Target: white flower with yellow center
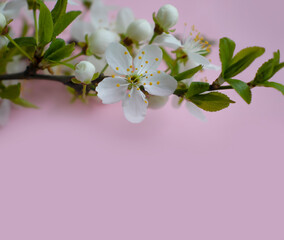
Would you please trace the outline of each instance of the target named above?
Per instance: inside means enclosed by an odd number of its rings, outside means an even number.
[[[144,120],[146,114],[148,103],[145,93],[157,96],[169,96],[174,92],[177,86],[177,83],[175,79],[167,74],[157,69],[161,62],[162,58],[162,52],[159,47],[152,45],[148,45],[141,49],[133,61],[133,59],[126,48],[120,44],[116,43],[112,43],[108,48],[106,52],[106,59],[111,68],[119,75],[106,78],[98,84],[97,88],[98,96],[104,104],[109,104],[118,102],[122,100],[123,111],[126,119],[133,123],[138,123]]]
[[[173,36],[174,35],[164,33],[160,35],[155,38],[154,43],[158,45],[168,47],[173,49],[176,50],[180,48],[184,51],[188,57],[188,59],[191,63],[191,65],[195,66],[202,65],[204,69],[220,70],[220,67],[212,64],[209,59],[207,59],[204,55],[208,54],[211,50],[211,46],[208,41],[204,40],[204,39],[198,32],[194,37],[194,32],[191,32],[189,36],[181,43],[182,42]],[[194,27],[193,25],[193,30],[195,30]]]

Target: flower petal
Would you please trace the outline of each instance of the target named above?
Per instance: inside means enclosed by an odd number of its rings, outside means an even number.
[[[118,13],[116,20],[116,29],[118,33],[126,33],[127,29],[131,22],[133,22],[135,20],[133,12],[130,8],[122,8]]]
[[[163,55],[162,51],[158,46],[152,45],[147,45],[140,50],[134,60],[134,65],[136,70],[137,67],[138,74],[152,73],[152,72],[156,71],[160,64],[162,60]]]
[[[11,104],[9,100],[5,99],[0,99],[0,126],[2,126],[6,125],[9,119],[10,115]]]
[[[180,47],[182,46],[181,41],[174,37],[173,35],[164,33],[163,34],[156,37],[153,43],[154,43],[161,46],[168,47],[175,50]]]
[[[106,52],[106,60],[113,70],[119,74],[123,75],[127,75],[130,73],[131,69],[132,62],[132,58],[130,54],[126,48],[120,44],[118,43],[111,43],[107,49]]]
[[[105,78],[102,82],[99,83],[96,89],[98,93],[98,97],[101,99],[104,104],[110,104],[118,102],[124,98],[126,94],[128,86],[128,85],[127,81],[123,78],[117,77],[114,78],[110,77],[109,78]]]
[[[202,121],[204,121],[205,123],[206,119],[206,118],[204,114],[203,115],[203,111],[194,104],[192,102],[186,101],[186,106],[189,112],[194,116]]]
[[[188,52],[187,55],[188,53],[188,58],[194,63],[198,65],[203,65],[205,67],[209,65],[210,65],[210,63],[208,59],[201,55],[197,53]]]
[[[183,100],[181,100],[181,98],[175,95],[173,95],[172,98],[172,107],[176,109],[180,108],[181,104],[182,104]]]
[[[159,109],[165,106],[168,101],[169,96],[156,96],[150,95],[146,98],[148,98],[148,102],[149,102],[148,108],[155,109]]]
[[[142,84],[147,92],[153,95],[160,96],[168,96],[170,95],[176,90],[177,86],[177,81],[171,76],[163,72],[159,71],[158,72],[150,75],[148,75],[142,79]]]
[[[107,28],[109,27],[108,14],[108,9],[101,0],[94,0],[91,7],[90,12],[92,23],[95,28]]]
[[[140,88],[138,91],[136,88],[132,88],[128,95],[126,95],[122,103],[124,114],[127,120],[133,123],[139,123],[143,121],[146,115],[147,110],[148,102],[145,97],[145,95],[141,92]]]

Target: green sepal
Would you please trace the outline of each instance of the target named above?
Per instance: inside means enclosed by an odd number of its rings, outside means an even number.
[[[180,73],[174,77],[177,81],[182,81],[180,80],[188,79],[192,77],[198,72],[201,70],[202,70],[203,66],[201,65],[200,65],[196,67],[185,71],[181,73]]]
[[[42,2],[40,5],[39,24],[39,42],[42,47],[51,42],[53,34],[53,22],[51,13],[46,5]]]
[[[231,103],[235,103],[235,102],[231,100],[228,96],[219,92],[212,92],[210,93],[192,96],[189,100],[197,106],[202,109],[206,111],[213,112],[219,111],[223,109],[228,107]]]
[[[76,84],[81,84],[83,83],[75,78],[72,78],[71,81]]]
[[[21,37],[19,38],[12,39],[21,47],[36,47],[36,42],[35,38],[31,37]],[[11,48],[15,48],[15,45],[13,43],[9,42],[8,47]]]
[[[96,79],[100,76],[100,73],[98,71],[96,74],[95,72],[92,78],[92,81]]]
[[[230,65],[228,66],[224,72],[223,77],[226,79],[231,78],[237,75],[243,71],[248,67],[249,67],[254,60],[262,55],[265,51],[265,49],[261,47],[249,47],[244,49],[243,49],[235,55],[231,61]]]
[[[257,86],[269,87],[273,88],[279,91],[284,95],[284,85],[280,84],[281,83],[271,82],[265,82]]]
[[[210,86],[209,83],[203,82],[192,82],[189,87],[185,95],[186,98],[188,99],[193,96],[199,94],[204,93],[202,92],[208,91]]]
[[[219,49],[219,54],[222,65],[222,75],[224,78],[224,73],[227,68],[230,64],[233,57],[234,52],[236,45],[234,41],[228,38],[222,38],[221,40],[220,38]]]
[[[280,63],[280,52],[279,50],[276,52],[274,52],[274,56],[262,65],[258,70],[254,79],[252,83],[254,85],[264,82],[272,78],[278,71],[284,67],[284,62]]]
[[[22,98],[19,97],[11,100],[14,104],[19,105],[23,107],[28,108],[38,109],[40,107],[37,107],[37,106]]]
[[[20,94],[21,90],[21,84],[19,83],[15,85],[11,85],[3,89],[2,90],[0,93],[0,98],[12,100],[18,98]]]
[[[53,37],[54,38],[64,31],[81,13],[81,11],[71,11],[61,16],[56,22],[54,26]]]
[[[227,81],[236,91],[244,100],[245,102],[249,104],[251,103],[252,95],[250,87],[244,82],[240,80],[232,79],[226,79],[226,83]]]

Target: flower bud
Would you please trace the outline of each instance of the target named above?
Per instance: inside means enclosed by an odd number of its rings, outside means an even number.
[[[119,38],[117,34],[108,30],[104,29],[99,29],[94,33],[90,35],[89,40],[89,48],[92,53],[95,54],[101,55],[105,53],[106,50],[110,43],[119,41]]]
[[[82,61],[76,65],[75,71],[75,75],[76,79],[82,82],[82,83],[86,83],[86,84],[90,83],[96,71],[95,66],[91,63],[87,61]]]
[[[7,24],[5,16],[1,13],[0,14],[0,30],[1,32],[6,25]]]
[[[178,11],[174,6],[170,4],[166,4],[160,8],[157,14],[157,20],[161,27],[165,30],[167,30],[172,27],[177,23],[179,15]]]
[[[140,42],[140,41],[144,41],[150,39],[153,34],[153,29],[149,22],[147,20],[143,19],[139,19],[134,21],[128,26],[127,31],[127,36],[131,39]]]

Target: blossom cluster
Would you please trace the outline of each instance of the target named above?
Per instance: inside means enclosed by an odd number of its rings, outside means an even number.
[[[23,79],[35,78],[37,72],[46,73],[45,79],[51,79],[55,72],[61,71],[63,76],[67,71],[66,79],[61,81],[70,88],[74,96],[85,101],[87,97],[98,97],[103,104],[112,104],[121,101],[124,114],[127,120],[133,123],[138,123],[144,120],[148,108],[161,108],[168,102],[168,97],[172,95],[173,106],[180,106],[184,100],[190,113],[202,120],[206,119],[202,111],[218,111],[227,107],[234,102],[224,94],[216,91],[222,89],[221,85],[225,82],[229,84],[229,88],[235,89],[248,104],[251,100],[251,88],[258,86],[273,87],[283,93],[283,88],[268,81],[273,75],[283,67],[283,63],[279,63],[280,55],[279,51],[266,63],[260,69],[254,80],[248,83],[232,78],[250,65],[255,59],[263,54],[264,49],[259,47],[253,47],[245,49],[234,56],[235,43],[227,38],[220,39],[220,54],[221,66],[214,65],[209,58],[212,46],[193,25],[189,34],[181,38],[175,31],[174,27],[178,23],[179,15],[177,8],[170,4],[162,5],[153,15],[153,21],[136,18],[134,12],[129,8],[121,8],[105,5],[102,0],[59,0],[54,3],[46,3],[42,0],[13,0],[0,2],[0,60],[3,64],[0,70],[0,74],[10,74],[23,73]],[[34,105],[21,98],[20,84],[16,77],[15,81],[7,80],[0,75],[0,124],[4,125],[8,121],[11,104],[16,104],[26,107],[34,107]],[[18,18],[20,11],[26,22],[34,22],[33,31],[28,31],[31,24],[24,25],[22,36],[11,37],[14,33],[12,20]],[[220,77],[210,85],[207,81],[196,81],[199,72],[208,69],[221,71]],[[66,12],[69,6],[83,10]],[[273,66],[268,69],[269,61]],[[116,14],[114,19],[108,16]],[[65,31],[69,25],[69,31]]]

